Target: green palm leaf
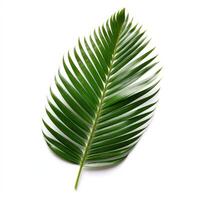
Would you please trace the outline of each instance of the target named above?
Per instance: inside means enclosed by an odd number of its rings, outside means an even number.
[[[153,49],[149,48],[149,41],[146,40],[145,34],[138,25],[134,25],[126,14],[124,8],[116,13],[102,26],[87,39],[78,42],[78,47],[74,51],[72,55],[68,54],[67,59],[63,59],[63,72],[59,71],[55,79],[56,91],[51,90],[46,111],[49,120],[43,120],[44,126],[44,136],[48,145],[53,152],[62,158],[70,162],[80,166],[75,186],[77,188],[80,175],[84,166],[93,167],[97,167],[115,165],[119,163],[127,157],[129,153],[135,146],[147,127],[154,111],[156,102],[156,96],[159,90],[158,86],[160,69],[157,67],[156,56],[152,56]]]

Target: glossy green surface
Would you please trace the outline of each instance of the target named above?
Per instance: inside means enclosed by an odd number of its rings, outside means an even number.
[[[126,158],[130,152],[137,143],[148,125],[154,111],[156,102],[156,96],[159,90],[158,87],[160,70],[157,66],[156,56],[151,55],[155,48],[148,48],[149,42],[146,38],[144,33],[138,25],[134,25],[126,14],[124,9],[112,15],[110,19],[87,39],[84,38],[83,42],[78,41],[78,47],[74,49],[73,55],[68,54],[67,62],[64,58],[63,61],[64,75],[59,71],[55,84],[60,95],[50,90],[51,97],[48,101],[49,106],[46,112],[51,124],[44,121],[44,133],[45,139],[50,149],[57,155],[70,162],[80,166],[75,186],[77,188],[80,175],[84,166],[94,167],[98,167],[113,165],[117,164]]]

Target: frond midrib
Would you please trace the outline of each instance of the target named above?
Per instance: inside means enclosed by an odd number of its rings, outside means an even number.
[[[85,162],[87,159],[88,152],[91,146],[93,138],[94,138],[95,132],[101,112],[105,97],[106,97],[107,87],[109,83],[110,76],[112,75],[111,70],[112,72],[112,67],[115,60],[116,50],[118,45],[117,45],[119,41],[120,36],[122,29],[123,23],[122,23],[119,29],[115,44],[112,55],[110,63],[108,67],[108,71],[106,77],[106,79],[104,83],[104,87],[102,91],[101,90],[101,95],[98,107],[97,108],[97,109],[94,121],[93,120],[93,125],[91,126],[91,130],[89,134],[88,133],[88,138],[85,144],[85,147],[84,147],[79,169],[75,184],[75,189],[77,189],[79,180],[83,166],[84,166]]]

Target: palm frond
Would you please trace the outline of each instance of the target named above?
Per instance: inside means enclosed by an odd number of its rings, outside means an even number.
[[[87,39],[79,40],[77,48],[74,49],[73,53],[68,53],[67,58],[63,59],[63,71],[59,70],[58,74],[55,80],[56,91],[50,90],[50,96],[46,110],[47,115],[49,120],[43,120],[44,126],[44,137],[50,149],[56,154],[62,158],[70,162],[80,166],[75,186],[77,188],[80,175],[84,166],[94,167],[114,165],[124,160],[135,146],[146,129],[153,114],[157,100],[157,98],[160,69],[157,65],[157,58],[153,54],[154,48],[149,48],[149,42],[146,37],[140,26],[134,25],[124,10],[124,8],[110,17],[105,24],[100,27]]]

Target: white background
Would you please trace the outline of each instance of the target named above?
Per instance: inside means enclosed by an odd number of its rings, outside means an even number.
[[[46,199],[51,200],[102,199],[169,200],[200,200],[200,194],[200,108],[200,64],[199,60],[200,44],[200,26],[199,22],[200,16],[198,0],[170,0],[166,1],[156,0],[122,0],[81,1],[53,0],[4,0],[1,4],[1,41],[0,45],[3,62],[0,66],[1,107],[0,111],[1,123],[0,138],[1,158],[0,162],[1,172],[0,200],[11,200],[15,199],[26,200]],[[100,171],[83,171],[78,191],[73,189],[78,167],[63,161],[53,155],[45,143],[41,131],[41,118],[44,108],[49,88],[60,65],[63,54],[77,44],[77,39],[91,33],[96,27],[104,22],[114,12],[123,7],[127,8],[128,12],[147,30],[147,34],[152,38],[152,43],[156,46],[163,69],[163,78],[161,86],[160,101],[154,118],[150,127],[136,148],[122,164],[112,169]]]

